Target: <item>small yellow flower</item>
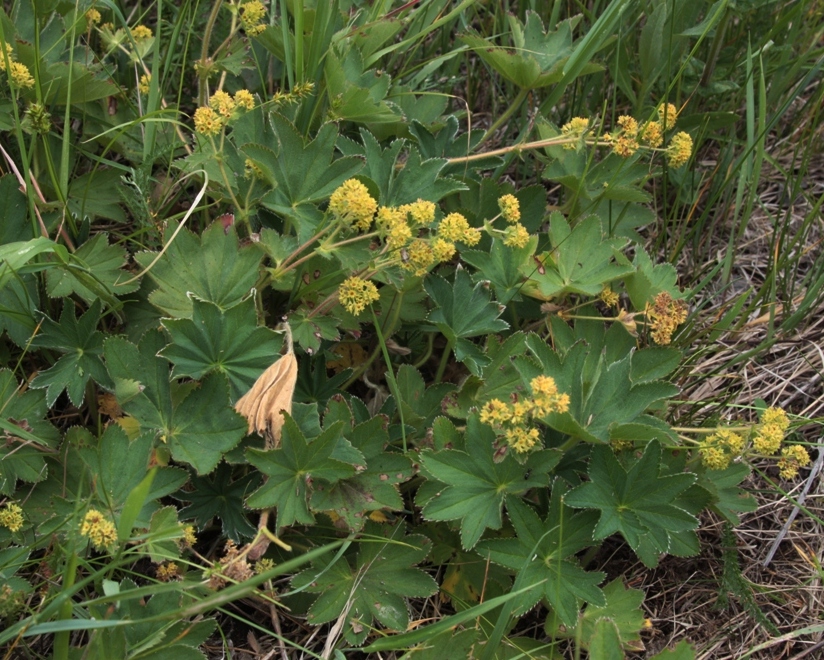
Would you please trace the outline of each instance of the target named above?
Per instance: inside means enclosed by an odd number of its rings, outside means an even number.
[[[159,581],[164,582],[169,582],[176,579],[180,579],[180,568],[176,563],[169,561],[170,562],[165,562],[159,565],[156,570],[156,576]]]
[[[501,214],[506,221],[510,223],[515,223],[519,222],[521,215],[519,201],[514,195],[506,194],[498,199],[498,204]]]
[[[401,264],[403,268],[413,271],[416,276],[421,276],[425,275],[428,269],[435,261],[435,256],[431,247],[427,241],[418,239],[412,242],[409,246],[404,257]]]
[[[542,375],[533,378],[530,384],[533,395],[534,409],[533,414],[539,417],[543,417],[554,412],[563,413],[568,411],[569,407],[569,396],[558,392],[557,385],[552,377]]]
[[[663,140],[663,131],[662,124],[656,120],[645,124],[641,131],[640,136],[640,141],[651,147],[656,148],[662,144]]]
[[[9,62],[13,62],[14,60],[13,47],[8,43],[3,43],[3,49],[5,49]],[[2,52],[0,52],[0,72],[6,72],[6,57],[3,56]]]
[[[726,449],[731,455],[736,456],[740,455],[744,448],[745,441],[741,435],[727,429],[719,429],[715,434],[718,444]]]
[[[415,225],[428,225],[434,220],[436,207],[433,202],[418,199],[416,202],[405,205],[402,208],[407,211],[412,220]]]
[[[378,290],[372,282],[356,277],[350,277],[342,283],[339,288],[339,301],[346,311],[353,315],[358,315],[370,304],[377,301],[379,298]]]
[[[479,418],[482,423],[492,426],[499,426],[511,420],[512,414],[511,408],[505,403],[497,399],[492,399],[484,404],[480,412]]]
[[[194,526],[190,525],[185,525],[183,528],[183,538],[182,540],[185,547],[190,547],[194,546],[197,540],[196,534]]]
[[[674,300],[668,292],[661,292],[655,298],[653,307],[647,309],[646,314],[651,323],[651,336],[654,342],[660,345],[668,345],[675,331],[687,318],[688,308],[683,300]]]
[[[719,447],[712,445],[704,445],[699,450],[704,466],[711,470],[722,470],[727,468],[731,462],[731,457]]]
[[[255,98],[248,90],[242,89],[236,92],[234,96],[234,102],[236,106],[245,110],[252,110],[255,106]]]
[[[658,106],[657,111],[660,120],[665,131],[671,128],[674,126],[678,116],[678,110],[672,103],[663,103]]]
[[[350,222],[354,228],[364,231],[369,229],[378,206],[376,200],[372,198],[364,184],[355,179],[348,179],[331,194],[329,205],[329,210],[339,219]]]
[[[3,526],[7,528],[12,532],[16,532],[20,530],[24,524],[24,520],[21,507],[14,503],[8,501],[0,511],[0,526]]]
[[[773,455],[778,451],[784,438],[784,432],[780,426],[776,424],[764,424],[759,427],[753,440],[753,446],[756,452],[765,455]]]
[[[768,407],[761,415],[761,422],[764,424],[775,424],[784,432],[786,432],[790,425],[790,421],[785,411],[778,407]]]
[[[619,301],[619,297],[617,293],[612,290],[609,286],[606,286],[601,292],[599,297],[607,306],[612,307],[617,307]]]
[[[131,29],[131,33],[132,37],[136,43],[140,43],[152,38],[153,34],[151,29],[144,25],[139,25]]]
[[[103,19],[100,13],[96,8],[91,8],[85,12],[85,17],[90,26],[100,22]]]
[[[252,0],[242,5],[241,10],[241,18],[243,26],[247,33],[251,36],[256,36],[265,30],[266,25],[261,23],[266,15],[266,9],[264,5],[257,0]]]
[[[16,87],[25,88],[33,87],[35,83],[34,79],[31,75],[28,68],[24,64],[14,61],[10,63],[9,77]]]
[[[506,228],[503,241],[504,245],[517,248],[522,248],[526,246],[530,239],[530,235],[524,226],[519,223],[510,225]]]
[[[470,229],[468,222],[464,216],[459,213],[451,213],[442,219],[438,227],[438,235],[442,238],[448,241],[453,242],[461,241]]]
[[[380,207],[377,212],[376,223],[386,241],[388,247],[393,250],[400,249],[410,241],[412,237],[412,230],[407,221],[408,214],[403,208],[393,207]]]
[[[589,128],[589,118],[575,117],[561,127],[561,132],[563,136],[579,140],[579,144],[569,143],[564,145],[564,149],[571,150],[575,149],[581,144],[580,139],[586,132]]]
[[[788,480],[796,477],[800,468],[809,465],[810,461],[809,455],[806,449],[799,445],[792,445],[782,449],[781,457],[777,463],[781,477]]]
[[[102,550],[111,546],[117,541],[117,531],[115,525],[110,521],[100,512],[94,509],[90,509],[86,514],[83,522],[80,528],[80,534],[89,538],[93,546],[99,550]]]
[[[257,561],[254,565],[254,572],[259,575],[268,571],[272,570],[275,566],[274,560],[268,558],[264,558]]]
[[[211,136],[219,134],[223,126],[223,121],[211,107],[200,107],[195,111],[194,120],[195,130],[202,135]]]
[[[138,89],[140,93],[144,94],[148,94],[150,90],[151,74],[143,74],[139,80]]]
[[[454,244],[441,238],[436,238],[432,244],[432,248],[435,259],[439,262],[445,262],[450,260],[454,256],[456,249]]]
[[[44,135],[50,132],[52,123],[51,115],[46,109],[44,105],[39,103],[31,103],[25,113],[24,122],[24,126],[27,124],[33,132]]]
[[[506,430],[504,436],[508,444],[518,453],[524,453],[534,448],[540,442],[540,434],[537,428],[526,428],[519,426]]]
[[[209,107],[222,116],[226,118],[230,117],[235,108],[235,102],[229,94],[222,90],[214,93],[209,100]]]
[[[685,164],[689,159],[692,153],[693,145],[692,137],[685,132],[678,132],[672,138],[666,150],[668,162],[670,167],[677,168]]]

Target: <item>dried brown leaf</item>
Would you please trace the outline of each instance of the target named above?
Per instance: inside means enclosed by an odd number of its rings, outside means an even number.
[[[284,419],[282,412],[291,413],[292,403],[298,372],[298,365],[294,353],[289,351],[269,367],[258,379],[252,387],[235,405],[235,410],[248,419],[248,433],[256,432],[267,439],[267,448],[278,447],[280,440]]]

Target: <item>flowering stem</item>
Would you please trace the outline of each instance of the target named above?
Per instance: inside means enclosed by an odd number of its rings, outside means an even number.
[[[202,107],[205,103],[206,91],[206,83],[209,67],[205,66],[209,56],[209,45],[218,14],[224,0],[216,0],[208,17],[204,32],[200,62],[200,69],[198,77],[198,105]]]

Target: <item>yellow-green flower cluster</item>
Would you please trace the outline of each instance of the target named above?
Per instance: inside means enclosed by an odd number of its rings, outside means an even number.
[[[619,295],[608,286],[606,286],[601,292],[599,296],[602,301],[605,304],[610,307],[617,307],[619,302]]]
[[[655,148],[659,147],[663,142],[663,128],[661,122],[657,121],[650,121],[643,126],[639,135],[639,138],[642,143],[650,147]]]
[[[647,308],[646,315],[650,322],[652,330],[651,336],[654,342],[660,345],[668,345],[671,341],[672,336],[675,331],[687,318],[688,308],[683,300],[674,300],[668,292],[661,292],[656,296],[653,306]]]
[[[518,248],[522,248],[526,246],[529,241],[530,237],[529,233],[523,225],[519,223],[509,225],[504,231],[504,237],[503,242],[506,246]]]
[[[168,582],[181,578],[180,571],[180,567],[174,562],[168,561],[159,565],[156,570],[156,576],[159,581],[164,582]]]
[[[685,132],[678,132],[671,139],[666,151],[667,158],[670,167],[677,168],[685,164],[689,159],[692,153],[693,143],[691,136]]]
[[[518,199],[513,195],[509,194],[505,194],[498,199],[498,206],[504,219],[509,223],[516,223],[520,221],[521,217],[520,207]]]
[[[368,305],[379,300],[379,295],[378,290],[372,282],[354,276],[345,280],[339,287],[339,300],[344,309],[351,314],[356,315],[360,314]]]
[[[679,113],[676,107],[670,103],[663,103],[658,106],[657,111],[660,121],[665,130],[668,130],[674,126]]]
[[[277,91],[273,96],[272,101],[274,105],[278,106],[287,103],[293,103],[298,101],[311,94],[314,89],[314,83],[309,81],[297,85],[289,92]]]
[[[421,239],[415,239],[402,254],[401,265],[404,269],[412,271],[417,276],[421,276],[425,275],[429,267],[435,263],[436,259],[435,254],[428,241]]]
[[[570,138],[576,139],[577,143],[569,143],[564,145],[564,149],[571,150],[575,149],[582,145],[582,138],[589,128],[589,119],[582,117],[575,117],[561,127],[561,132],[563,136]]]
[[[148,40],[153,37],[153,33],[151,29],[144,25],[139,25],[131,29],[131,33],[132,37],[136,43],[140,43]]]
[[[728,467],[733,459],[741,455],[745,444],[744,438],[739,434],[727,429],[719,429],[714,433],[706,438],[699,449],[703,464],[710,470],[722,470]]]
[[[182,545],[185,547],[193,547],[197,540],[196,534],[194,526],[190,525],[185,525],[183,528],[183,532]]]
[[[23,608],[25,604],[25,593],[21,590],[15,591],[9,584],[5,584],[0,587],[0,621],[14,618]]]
[[[28,107],[25,112],[23,124],[24,129],[43,135],[48,134],[51,129],[52,121],[51,116],[44,105],[40,103],[31,103]]]
[[[808,466],[810,462],[810,458],[806,449],[799,445],[793,445],[782,448],[781,457],[777,463],[781,477],[788,480],[795,478],[798,474],[799,468]]]
[[[90,509],[86,514],[80,528],[80,534],[89,539],[94,547],[99,550],[105,549],[113,545],[117,540],[117,531],[115,525],[110,521],[100,512],[94,509]]]
[[[403,207],[379,207],[376,218],[376,224],[381,234],[390,250],[398,250],[407,244],[412,238],[412,229],[408,221],[408,213]]]
[[[85,14],[85,18],[90,25],[98,24],[102,19],[100,12],[94,8],[88,9]]]
[[[760,425],[756,427],[755,434],[753,441],[753,447],[758,454],[768,455],[772,455],[776,453],[780,447],[790,423],[785,411],[776,407],[769,407],[761,415]]]
[[[463,215],[459,213],[450,213],[441,220],[438,227],[438,236],[449,242],[462,242],[469,246],[474,246],[480,241],[481,233],[479,229],[470,227],[469,223]]]
[[[506,403],[498,399],[493,399],[484,404],[480,412],[480,421],[496,430],[512,449],[521,454],[537,447],[540,441],[540,431],[531,425],[533,421],[554,412],[566,412],[569,407],[569,395],[559,393],[554,379],[547,376],[538,376],[530,382],[532,393],[530,397]]]
[[[255,106],[255,99],[251,92],[245,89],[241,89],[236,92],[234,96],[234,103],[236,107],[246,110],[252,110]]]
[[[377,202],[369,193],[365,185],[356,179],[348,179],[331,194],[329,205],[329,211],[338,219],[361,231],[365,231],[369,229],[378,206]]]
[[[25,65],[13,59],[13,50],[10,44],[4,42],[3,46],[9,61],[9,67],[7,71],[6,63],[6,58],[0,52],[0,72],[7,72],[12,83],[17,87],[24,88],[34,87],[35,81],[28,69]]]
[[[138,91],[143,94],[148,94],[150,90],[151,74],[146,73],[142,75],[139,80]]]
[[[0,510],[0,526],[3,526],[7,528],[12,532],[16,532],[20,530],[24,524],[24,520],[21,507],[15,503],[9,502]]]
[[[251,0],[242,5],[241,10],[241,21],[244,29],[249,36],[257,36],[265,30],[266,26],[263,20],[266,15],[266,7],[258,0]]]
[[[608,140],[613,144],[613,152],[622,157],[628,157],[634,154],[639,147],[638,138],[638,122],[632,117],[627,115],[623,115],[618,118],[617,123],[621,130],[608,136]]]
[[[195,130],[199,133],[206,136],[214,136],[220,133],[224,125],[224,119],[217,114],[211,107],[200,107],[196,109],[194,116],[194,122]]]

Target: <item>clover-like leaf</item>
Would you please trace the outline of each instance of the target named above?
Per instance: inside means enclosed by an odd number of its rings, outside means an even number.
[[[275,332],[267,328],[257,326],[254,300],[248,299],[224,311],[212,303],[193,300],[192,319],[165,319],[163,324],[169,332],[173,342],[159,353],[174,364],[173,377],[187,377],[199,379],[212,372],[223,373],[228,379],[232,400],[237,399],[249,390],[261,373],[275,361],[282,343]]]
[[[314,625],[334,620],[344,612],[346,617],[345,634],[350,643],[358,644],[363,641],[375,619],[385,626],[397,631],[405,631],[408,624],[408,611],[405,598],[420,598],[429,596],[437,591],[437,584],[430,576],[414,566],[425,559],[433,543],[423,535],[405,535],[403,524],[391,527],[368,523],[356,554],[330,563],[332,557],[328,555],[314,562],[311,568],[295,576],[291,584],[297,589],[305,588],[308,592],[320,594],[310,609],[308,619]]]
[[[593,534],[595,539],[603,539],[616,532],[620,533],[634,550],[638,551],[642,543],[649,543],[660,553],[670,551],[670,533],[686,532],[697,528],[699,519],[677,505],[677,498],[696,481],[696,475],[689,473],[661,476],[661,445],[653,440],[647,446],[642,456],[625,469],[617,459],[611,448],[599,445],[592,448],[588,473],[590,481],[574,488],[565,497],[566,504],[576,508],[597,509],[602,513]]]
[[[72,403],[79,407],[84,399],[86,385],[92,378],[98,383],[104,386],[110,386],[111,382],[101,359],[103,343],[103,334],[95,329],[100,319],[101,303],[97,299],[92,305],[79,319],[75,316],[74,305],[67,299],[64,304],[59,323],[45,317],[41,326],[41,332],[32,340],[32,345],[57,350],[64,353],[51,368],[39,373],[31,383],[32,388],[46,388],[46,402],[50,408],[61,392],[65,389]]]
[[[551,496],[549,511],[545,520],[541,521],[533,509],[516,497],[507,501],[507,514],[517,534],[516,538],[485,540],[476,549],[481,555],[518,572],[512,590],[533,587],[516,598],[513,613],[519,615],[525,613],[542,597],[546,599],[564,624],[571,627],[577,620],[581,603],[586,602],[601,606],[606,606],[604,595],[597,585],[605,578],[603,573],[585,571],[573,555],[594,544],[592,534],[597,518],[592,512],[573,512],[563,501],[564,488],[557,481]]]
[[[524,465],[520,464],[508,453],[501,462],[495,462],[494,450],[495,433],[490,427],[480,423],[477,416],[473,414],[468,419],[465,440],[465,451],[449,450],[421,453],[421,461],[427,472],[445,485],[424,506],[422,513],[427,520],[461,520],[461,541],[465,550],[474,547],[486,528],[499,529],[502,523],[502,507],[508,496],[522,493],[531,488],[547,485],[547,474],[560,460],[560,452],[544,450],[530,453]]]
[[[633,267],[618,249],[625,243],[624,239],[607,239],[603,237],[601,223],[597,216],[587,216],[572,230],[561,213],[555,212],[551,215],[549,235],[554,249],[535,258],[541,263],[537,270],[534,262],[528,262],[521,273],[528,278],[524,284],[522,292],[526,295],[542,300],[549,300],[571,293],[595,296],[603,289],[604,285],[633,272]]]
[[[150,276],[159,286],[149,297],[151,302],[173,318],[188,318],[192,316],[193,298],[211,302],[224,310],[234,306],[247,296],[257,280],[261,252],[252,246],[239,247],[238,237],[233,227],[225,233],[220,222],[214,222],[200,237],[183,228],[172,241],[173,225],[168,228],[165,235],[166,244],[171,242],[163,256],[155,263],[150,272]],[[157,255],[150,252],[143,252],[136,255],[136,259],[143,268],[147,268]]]
[[[247,453],[248,461],[268,477],[265,483],[248,498],[247,505],[254,508],[266,508],[277,507],[277,528],[288,526],[294,523],[310,524],[315,521],[309,507],[310,485],[314,479],[322,479],[330,484],[349,477],[356,471],[350,464],[331,458],[342,435],[344,424],[339,421],[329,426],[317,437],[310,440],[306,438],[292,417],[284,414],[285,419],[281,444],[278,449],[266,451],[250,448]]]
[[[169,363],[157,355],[166,343],[158,331],[148,331],[137,346],[119,337],[111,337],[105,342],[104,351],[109,372],[114,380],[117,399],[124,412],[135,418],[141,429],[153,432],[160,441],[168,444],[173,458],[191,464],[200,475],[209,472],[215,467],[225,453],[237,445],[247,430],[247,421],[231,408],[225,379],[218,374],[211,375],[199,384],[179,385],[170,383]]]

